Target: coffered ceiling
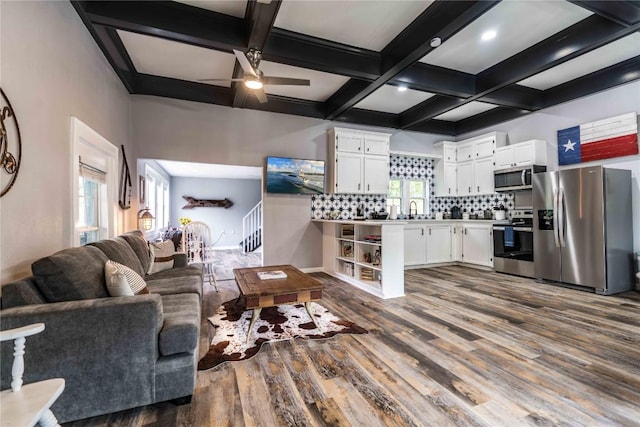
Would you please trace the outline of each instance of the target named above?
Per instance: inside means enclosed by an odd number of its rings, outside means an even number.
[[[71,1],[76,10],[129,92],[339,121],[450,135],[456,135],[488,127],[541,109],[640,79],[640,1],[603,1],[522,0],[496,1],[396,1],[266,0],[209,1],[187,0],[178,2],[132,1]],[[262,103],[240,82],[202,82],[206,79],[243,78],[243,73],[233,54],[234,49],[246,52],[251,48],[263,51],[259,68],[265,75],[309,79],[310,86],[264,86],[268,102]],[[433,43],[433,38],[441,39],[438,47]]]

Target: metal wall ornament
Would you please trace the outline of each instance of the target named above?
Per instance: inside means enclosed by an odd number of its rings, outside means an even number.
[[[0,174],[1,190],[0,197],[4,196],[11,188],[15,182],[17,178],[21,161],[21,137],[18,122],[13,109],[3,90],[0,88],[1,97],[0,110]]]

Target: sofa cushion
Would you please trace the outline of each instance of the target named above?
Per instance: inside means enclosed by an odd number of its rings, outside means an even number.
[[[147,242],[143,234],[140,230],[136,230],[125,233],[120,237],[124,238],[131,247],[137,256],[141,264],[143,273],[141,275],[149,271],[150,259],[150,254]]]
[[[174,255],[175,251],[173,242],[167,239],[166,241],[157,243],[153,242],[149,243],[150,255],[150,267],[147,273],[152,274],[173,268],[174,264]]]
[[[29,277],[2,286],[2,294],[1,299],[2,309],[6,309],[14,307],[36,304],[40,304],[47,303],[38,289],[33,277]]]
[[[107,288],[111,296],[126,296],[150,293],[147,287],[145,280],[137,273],[132,269],[124,265],[118,263],[112,260],[108,260],[105,264],[105,280],[107,283]],[[123,291],[127,286],[130,292]]]
[[[200,266],[186,266],[188,267],[175,268],[150,275],[144,276],[151,293],[157,293],[163,295],[183,293],[195,293],[202,297],[202,272]]]
[[[124,238],[119,236],[112,239],[107,239],[87,244],[93,246],[94,246],[101,250],[109,259],[126,266],[136,271],[139,275],[144,276],[146,272],[143,268],[138,256],[129,243]]]
[[[187,353],[194,354],[197,349],[200,323],[200,299],[198,295],[193,293],[169,295],[162,295],[163,309],[163,325],[158,338],[159,351],[161,355],[166,356],[181,353]]]
[[[86,246],[66,249],[36,261],[32,265],[32,271],[38,288],[47,302],[57,302],[108,297],[104,275],[104,265],[108,258],[101,250],[92,246]]]

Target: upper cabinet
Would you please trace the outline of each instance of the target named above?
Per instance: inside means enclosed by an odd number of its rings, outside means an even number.
[[[434,149],[436,154],[443,157],[436,161],[434,166],[435,184],[435,196],[458,196],[457,173],[457,151],[455,142],[443,141],[438,143],[434,144]]]
[[[388,190],[389,168],[390,134],[339,128],[329,129],[329,157],[332,170],[329,174],[330,180],[329,190],[333,193],[378,194],[386,194]]]
[[[509,145],[496,149],[495,162],[495,169],[498,170],[531,165],[546,165],[547,160],[546,151],[546,141],[542,140],[531,140]]]

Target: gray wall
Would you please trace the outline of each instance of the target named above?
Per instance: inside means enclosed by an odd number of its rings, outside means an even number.
[[[130,97],[106,60],[69,2],[51,1],[12,2],[2,1],[0,21],[0,85],[12,104],[19,122],[22,140],[22,162],[16,184],[0,201],[0,284],[32,274],[29,266],[35,260],[71,245],[72,232],[71,169],[71,116],[77,117],[116,146],[125,145],[132,176],[136,176],[134,157],[130,141]],[[126,211],[118,210],[118,232],[135,227],[135,193],[132,197],[132,208]]]
[[[133,96],[133,138],[140,158],[149,158],[207,163],[264,167],[264,159],[267,155],[327,160],[327,129],[336,126],[392,132],[392,150],[430,152],[433,142],[443,139],[439,136],[352,125],[281,114],[231,108],[145,96]],[[313,268],[322,266],[321,226],[310,222],[310,196],[264,194],[264,264],[289,263],[301,268]]]
[[[261,180],[249,179],[223,179],[201,178],[172,177],[170,192],[170,226],[179,226],[179,217],[187,217],[195,221],[205,222],[209,227],[214,241],[224,232],[220,241],[216,244],[216,248],[238,248],[238,244],[241,240],[242,230],[242,219],[261,199]],[[233,206],[227,209],[216,207],[202,207],[190,209],[181,209],[186,203],[182,196],[189,196],[198,199],[207,199],[220,200],[226,198],[233,202]]]
[[[510,143],[515,143],[531,139],[542,139],[547,141],[547,150],[549,169],[558,170],[557,141],[557,130],[566,128],[630,112],[640,113],[640,80],[613,89],[559,105],[524,117],[500,124],[490,128],[459,136],[459,140],[493,131],[500,131],[508,133]],[[640,155],[636,155],[568,166],[562,168],[576,167],[600,164],[614,168],[627,169],[632,171],[634,242],[634,251],[640,252]]]

